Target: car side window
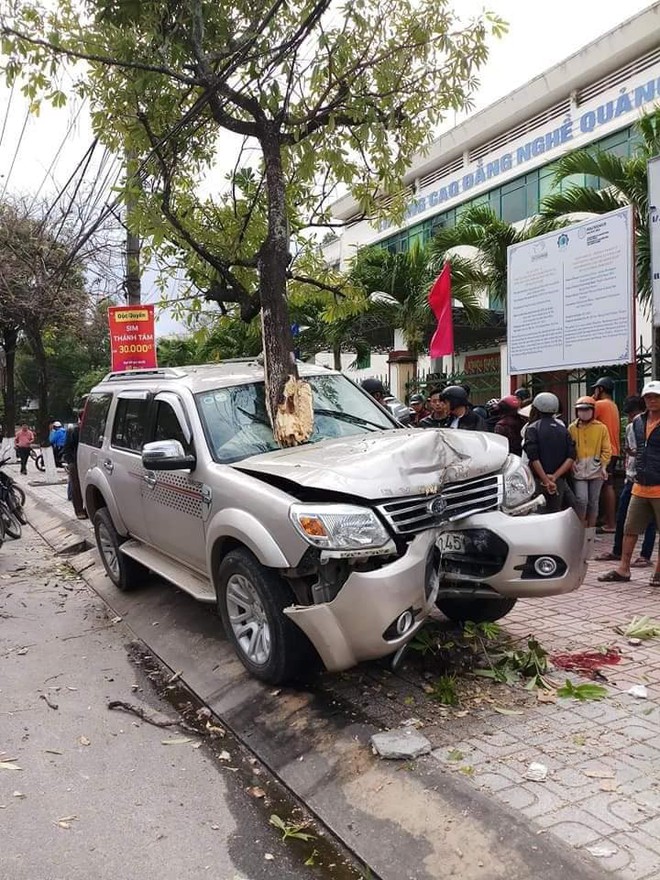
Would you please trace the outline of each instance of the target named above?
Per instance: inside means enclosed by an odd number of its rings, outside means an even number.
[[[159,399],[156,403],[156,412],[153,441],[170,440],[176,440],[181,443],[186,453],[190,452],[190,446],[185,437],[181,426],[172,406],[167,402]]]
[[[117,402],[113,426],[111,441],[112,446],[138,453],[141,452],[145,439],[145,432],[148,403],[146,399],[129,398],[125,399],[120,398]]]
[[[112,398],[112,393],[93,393],[88,396],[84,410],[80,432],[79,442],[84,445],[102,448],[107,418]]]

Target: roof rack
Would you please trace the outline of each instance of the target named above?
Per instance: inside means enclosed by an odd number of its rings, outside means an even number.
[[[163,378],[180,378],[185,376],[185,372],[176,368],[153,368],[149,369],[140,369],[118,372],[120,371],[111,372],[106,375],[102,381],[115,381],[131,379],[138,379],[154,377]]]

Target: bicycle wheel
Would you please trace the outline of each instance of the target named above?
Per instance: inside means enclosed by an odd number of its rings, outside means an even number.
[[[5,535],[13,539],[19,539],[22,534],[22,528],[21,524],[15,516],[11,512],[9,508],[5,502],[0,502],[0,518],[3,522]]]
[[[23,493],[19,494],[15,487],[14,486],[8,491],[8,495],[6,502],[11,512],[18,521],[22,524],[27,524],[27,519],[24,512],[23,507],[25,497]],[[21,502],[21,494],[23,498]]]
[[[45,471],[45,465],[43,456],[44,455],[40,454],[35,456],[35,465],[38,471],[43,472]]]
[[[18,504],[22,507],[24,507],[26,502],[26,495],[24,491],[17,483],[12,480],[9,488],[11,492],[16,498]]]

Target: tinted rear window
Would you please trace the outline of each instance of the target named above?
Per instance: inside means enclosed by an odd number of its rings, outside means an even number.
[[[111,442],[113,447],[117,447],[135,452],[141,452],[144,443],[146,422],[149,403],[146,399],[127,398],[118,400],[114,418]]]
[[[80,433],[80,443],[100,448],[102,446],[108,413],[112,399],[112,393],[93,393],[87,398]]]

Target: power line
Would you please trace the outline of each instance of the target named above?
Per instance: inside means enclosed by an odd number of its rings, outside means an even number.
[[[0,146],[3,140],[8,120],[15,88],[15,79],[12,84],[7,107],[1,131],[0,132]]]
[[[54,168],[64,147],[72,132],[73,128],[77,121],[88,98],[83,98],[77,111],[73,117],[55,154],[51,162],[46,171],[41,183],[36,191],[30,204],[30,209],[34,205],[46,182]]]
[[[64,194],[66,190],[77,174],[80,169],[94,150],[98,142],[98,138],[94,138],[90,145],[87,149],[82,158],[78,163],[62,188],[60,189],[51,205],[49,207],[41,221],[41,228],[43,228],[52,211]]]
[[[2,192],[0,195],[0,200],[4,198],[7,188],[15,163],[25,132],[30,115],[30,108],[28,107],[20,134],[19,138],[9,170],[5,178]]]

